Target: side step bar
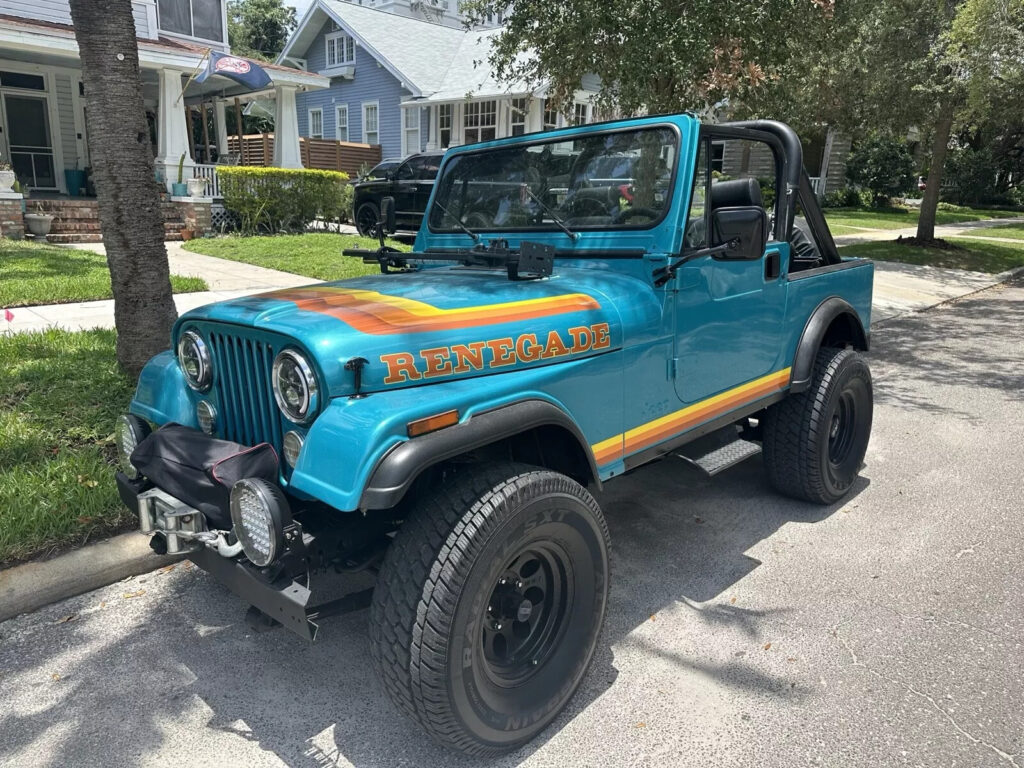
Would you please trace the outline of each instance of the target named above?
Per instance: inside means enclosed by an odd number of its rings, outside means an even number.
[[[729,426],[686,445],[672,455],[699,469],[709,476],[713,476],[745,460],[761,453],[762,449],[760,444],[740,437],[735,426]]]

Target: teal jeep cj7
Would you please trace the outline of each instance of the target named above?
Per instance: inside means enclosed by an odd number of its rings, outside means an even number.
[[[173,329],[172,348],[148,363],[118,434],[123,456],[118,489],[158,551],[182,552],[241,597],[254,624],[283,625],[311,641],[323,616],[369,605],[371,652],[390,698],[440,742],[471,754],[495,754],[519,747],[550,723],[577,689],[596,648],[609,597],[609,536],[601,510],[589,490],[669,454],[712,474],[759,453],[773,488],[796,499],[831,505],[849,492],[863,461],[872,420],[872,378],[859,352],[868,348],[873,266],[862,259],[840,259],[803,168],[800,142],[791,128],[771,120],[706,126],[681,113],[590,125],[454,148],[447,152],[413,249],[348,252],[380,266],[380,275],[267,293],[203,307],[185,314]],[[332,600],[311,593],[318,574],[328,571],[375,573],[376,587]],[[381,234],[394,208],[385,201]]]

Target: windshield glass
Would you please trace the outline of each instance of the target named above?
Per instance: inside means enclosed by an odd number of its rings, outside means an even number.
[[[460,232],[456,219],[472,230],[557,229],[557,219],[574,230],[639,228],[650,227],[662,218],[670,200],[678,150],[678,136],[671,127],[660,126],[586,135],[559,141],[546,140],[458,155],[445,164],[435,199],[441,204],[430,207],[429,226],[435,232]]]

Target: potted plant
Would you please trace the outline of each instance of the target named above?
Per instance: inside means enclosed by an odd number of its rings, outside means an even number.
[[[79,196],[83,193],[86,186],[86,176],[85,171],[80,168],[77,161],[74,169],[65,169],[64,172],[67,189],[70,196]]]
[[[192,240],[194,236],[193,230],[187,227],[185,227],[181,229],[180,228],[179,233],[183,241],[187,241]]]
[[[16,175],[9,163],[0,157],[0,192],[12,191],[12,188],[17,179]]]
[[[177,182],[172,184],[172,196],[181,197],[187,196],[188,192],[187,187],[183,180],[183,167],[186,154],[182,153],[179,159],[178,165]]]
[[[194,177],[187,180],[186,185],[187,185],[188,195],[191,197],[202,197],[205,195],[206,179],[201,177]]]
[[[27,228],[32,235],[36,238],[45,238],[49,233],[53,222],[54,216],[44,212],[40,204],[35,213],[25,213],[24,220]]]

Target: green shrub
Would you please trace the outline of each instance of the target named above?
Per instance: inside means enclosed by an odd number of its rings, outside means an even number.
[[[833,191],[826,194],[822,204],[824,208],[834,208],[859,207],[867,202],[861,192],[854,187],[848,186]]]
[[[982,148],[977,150],[966,148],[950,151],[946,160],[943,184],[952,187],[947,194],[960,205],[995,202],[1005,202],[1005,194],[1000,196],[997,186],[998,167],[989,148]]]
[[[852,184],[869,190],[872,196],[872,206],[883,207],[887,205],[890,198],[901,195],[912,189],[915,182],[913,159],[905,142],[879,135],[874,135],[858,143],[847,162],[846,174],[848,179]]]
[[[352,202],[352,192],[346,173],[313,169],[288,169],[245,166],[224,166],[217,169],[225,208],[239,216],[242,232],[249,235],[258,232],[304,231],[310,222],[319,217],[329,221],[347,220]]]

